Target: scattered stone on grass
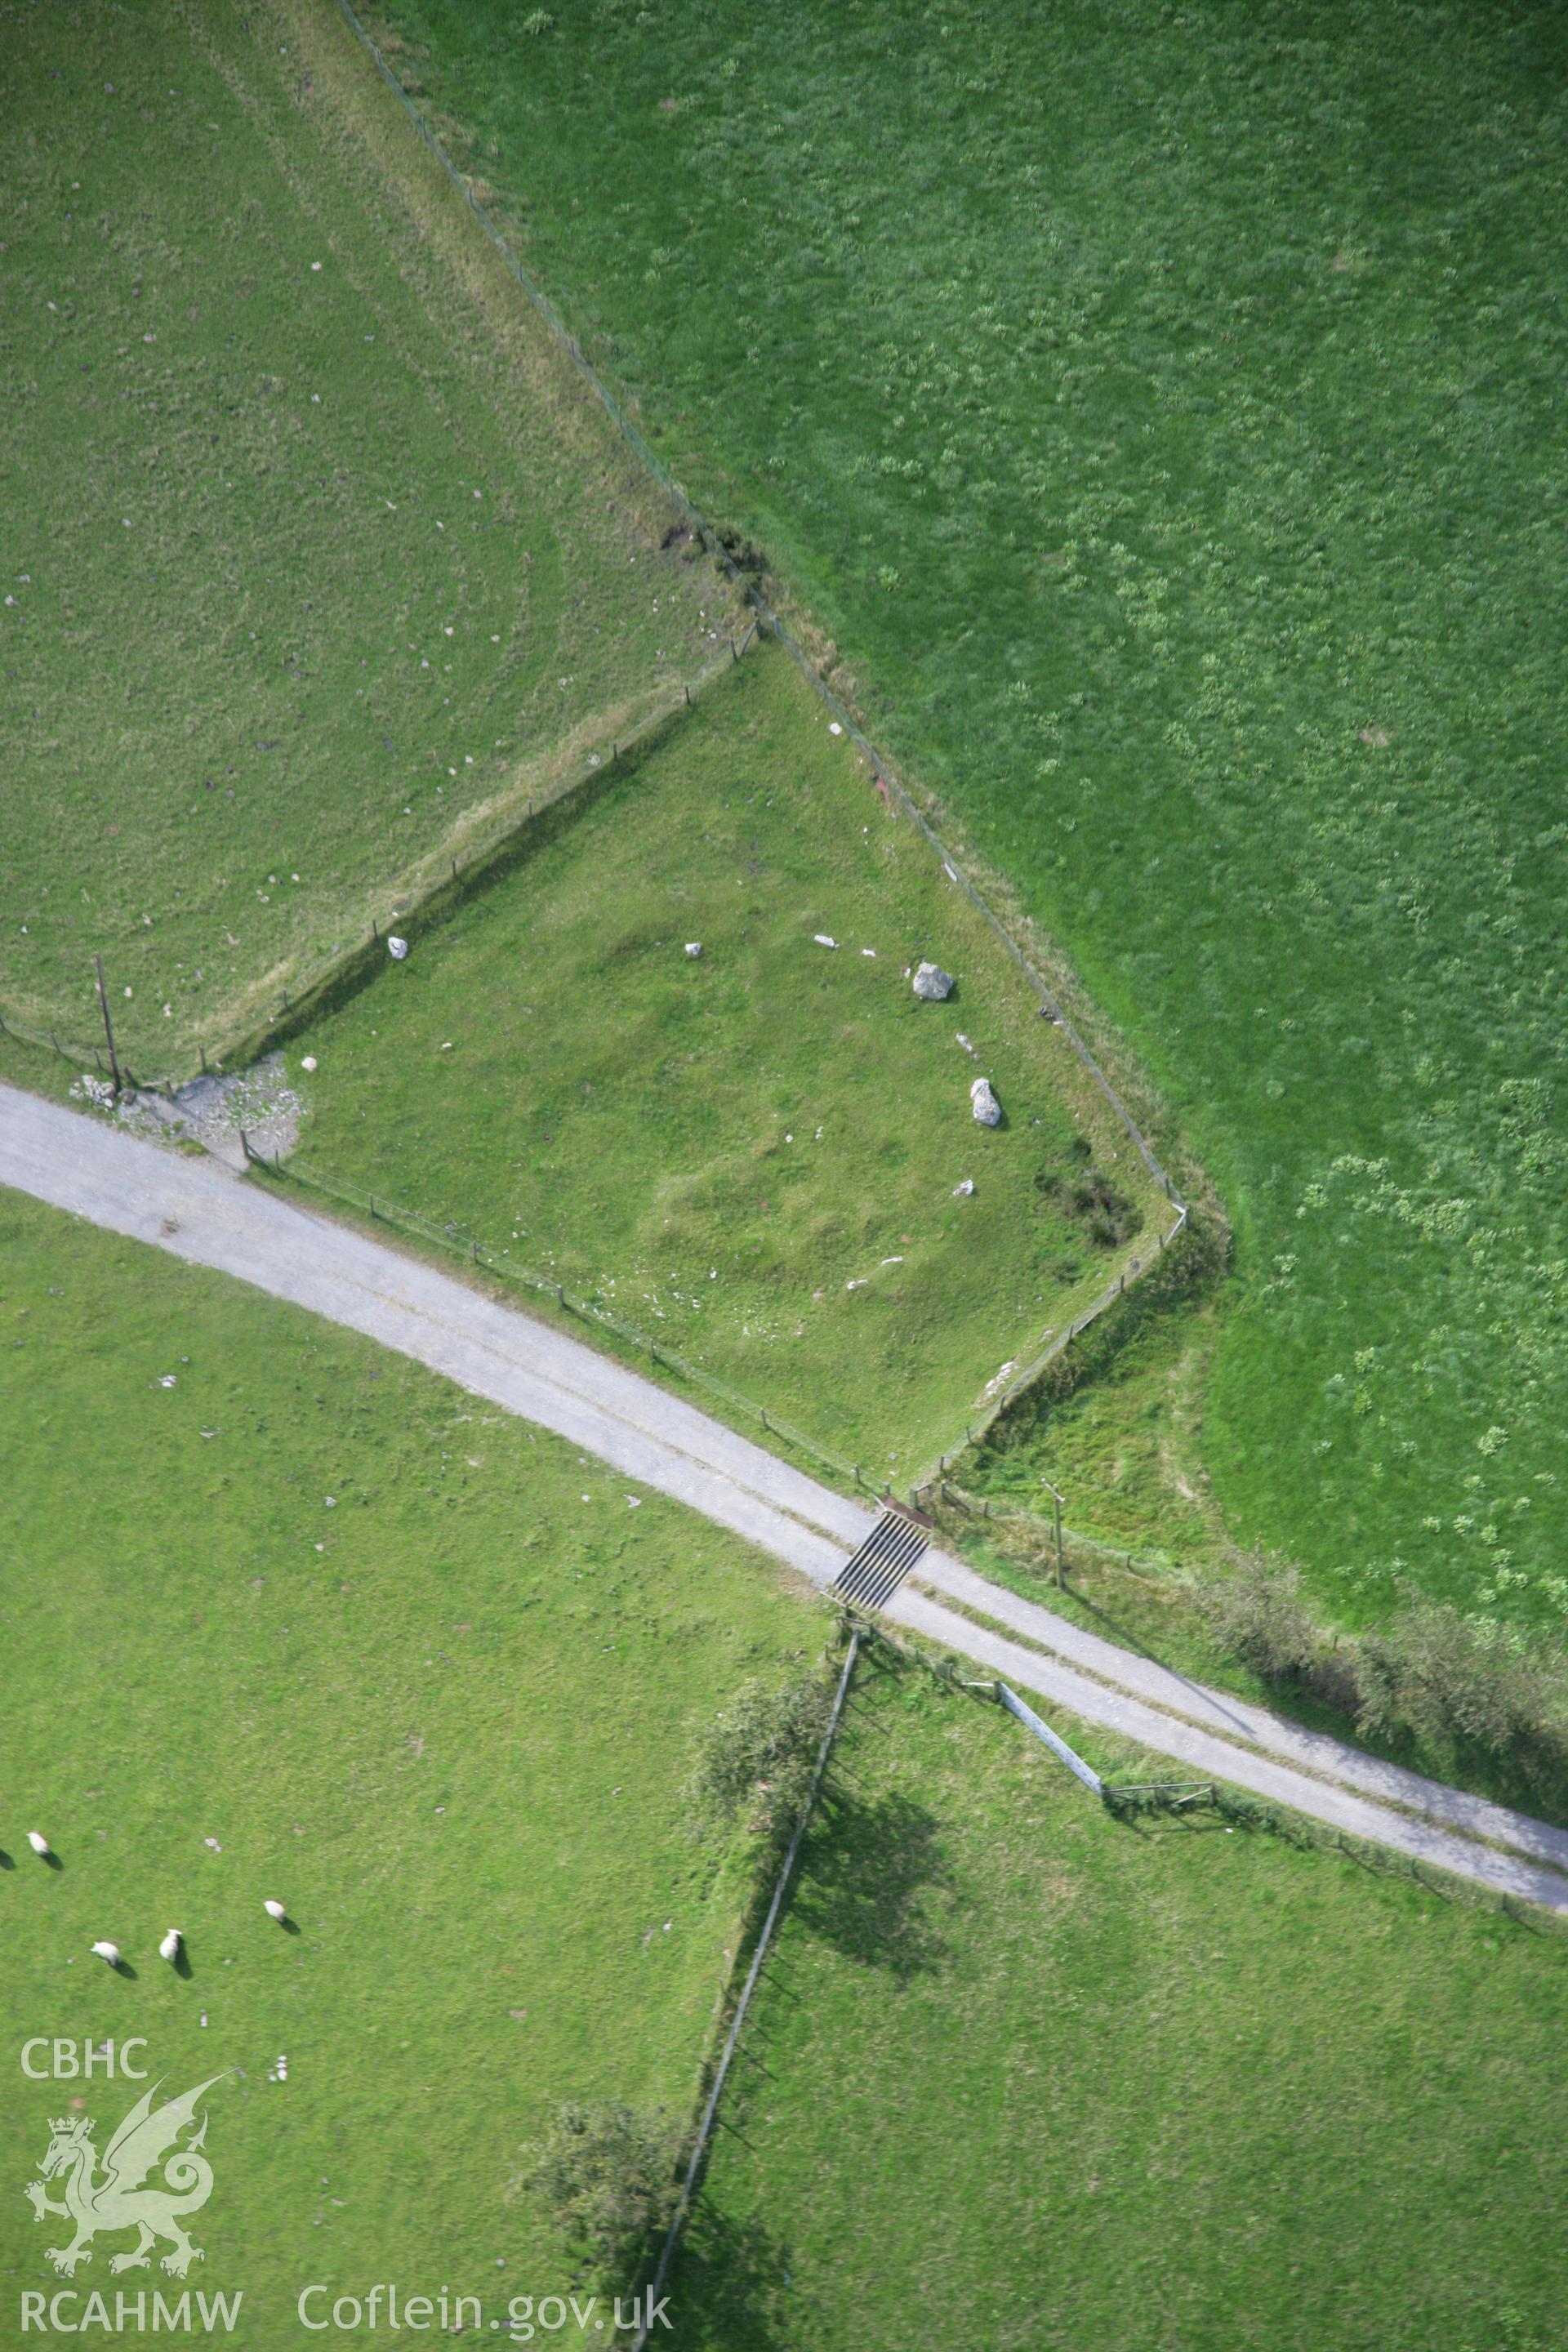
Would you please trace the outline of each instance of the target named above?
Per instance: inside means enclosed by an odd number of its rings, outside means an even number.
[[[955,984],[953,976],[931,961],[921,961],[915,970],[912,984],[914,993],[922,1000],[936,1002],[946,1001]]]
[[[829,949],[837,949],[837,942],[828,935],[817,934],[813,936],[816,943]]]
[[[994,1129],[1000,1124],[1002,1115],[1001,1107],[988,1079],[984,1077],[977,1077],[970,1088],[973,1117],[976,1122]]]
[[[396,935],[390,935],[387,941],[389,954],[395,961],[401,961],[406,960],[409,952],[409,945],[405,940]]]
[[[702,945],[699,940],[686,943],[684,951],[687,957],[692,959],[700,958],[702,953]]]
[[[953,1189],[952,1197],[963,1198],[972,1196],[975,1189],[973,1178],[964,1178]]]
[[[107,1112],[112,1108],[120,1120],[143,1138],[193,1140],[233,1168],[243,1169],[246,1158],[240,1139],[242,1129],[255,1151],[269,1158],[288,1155],[296,1146],[303,1099],[287,1082],[283,1054],[273,1053],[246,1071],[226,1076],[205,1075],[178,1088],[172,1098],[148,1091],[127,1092],[114,1107],[111,1089],[98,1081],[89,1091],[83,1080],[83,1097]]]

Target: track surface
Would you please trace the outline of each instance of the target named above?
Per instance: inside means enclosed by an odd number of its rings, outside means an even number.
[[[0,1086],[0,1182],[178,1257],[220,1271],[375,1339],[510,1412],[547,1428],[784,1561],[816,1588],[827,1586],[870,1531],[875,1516],[592,1348],[362,1234],[301,1209],[218,1166],[133,1138],[96,1118]],[[1499,1891],[1568,1914],[1568,1833],[1379,1760],[1125,1650],[990,1583],[952,1557],[931,1549],[883,1612],[887,1617],[1081,1719],[1110,1729],[1191,1769]]]

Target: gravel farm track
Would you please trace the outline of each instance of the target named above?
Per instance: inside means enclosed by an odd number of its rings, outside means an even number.
[[[828,1586],[873,1527],[875,1515],[584,1343],[353,1229],[297,1208],[218,1164],[121,1133],[101,1120],[0,1086],[0,1182],[102,1227],[230,1276],[374,1339],[510,1412],[553,1432],[785,1562],[819,1591]],[[1568,1832],[1405,1770],[1179,1675],[1012,1594],[932,1547],[881,1612],[891,1622],[1084,1721],[1296,1812],[1506,1895],[1568,1916]]]

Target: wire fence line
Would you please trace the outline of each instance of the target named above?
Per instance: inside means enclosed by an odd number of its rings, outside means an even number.
[[[315,1167],[294,1153],[285,1158],[258,1150],[242,1127],[239,1138],[247,1163],[279,1182],[292,1182],[368,1214],[374,1220],[555,1301],[559,1307],[622,1340],[658,1367],[706,1391],[732,1413],[738,1413],[878,1501],[893,1494],[890,1482],[867,1479],[864,1468],[657,1339],[585,1296],[569,1297],[564,1284],[464,1232],[455,1221],[439,1221],[405,1208],[388,1194]],[[948,1464],[968,1446],[977,1445],[998,1415],[1085,1327],[1126,1290],[1125,1275],[1059,1334],[982,1414],[966,1424],[963,1440],[940,1456],[938,1466],[912,1480],[908,1492],[913,1507],[942,1484]],[[1168,1243],[1184,1228],[1184,1208],[1164,1239]]]
[[[861,1645],[861,1633],[852,1631],[827,1724],[821,1741],[814,1770],[731,2023],[699,2126],[676,2206],[647,2293],[647,2309],[654,2310],[696,2190],[727,2075],[825,1776]],[[650,2315],[638,2335],[632,2352],[642,2352],[653,2323]]]
[[[928,1481],[919,1490],[919,1496],[933,1496],[967,1517],[999,1526],[1021,1528],[1048,1543],[1055,1541],[1055,1522],[1024,1504],[988,1495],[980,1495],[942,1475]],[[1121,1570],[1142,1576],[1141,1564],[1158,1572],[1152,1580],[1167,1585],[1173,1572],[1180,1572],[1180,1563],[1171,1554],[1140,1551],[1134,1547],[1089,1535],[1063,1519],[1060,1531],[1064,1542],[1078,1550],[1098,1554]]]
[[[315,1168],[294,1154],[285,1159],[258,1151],[243,1128],[239,1137],[247,1165],[284,1185],[294,1183],[368,1214],[372,1219],[556,1303],[561,1309],[622,1340],[658,1368],[707,1392],[731,1413],[752,1421],[768,1436],[783,1442],[879,1502],[891,1491],[867,1479],[861,1465],[825,1445],[752,1398],[590,1298],[569,1292],[564,1283],[477,1240],[451,1222],[442,1223],[402,1207],[389,1196]]]
[[[962,889],[1016,963],[1050,1018],[1062,1028],[1076,1055],[1138,1151],[1151,1177],[1174,1203],[1182,1198],[1101,1066],[1054,993],[952,851],[927,818],[888,761],[846,707],[754,581],[737,562],[717,530],[654,450],[588,357],[550,296],[523,266],[414,101],[348,0],[337,0],[338,7],[420,138],[468,207],[487,238],[625,440],[672,503],[677,514],[729,575],[756,615],[758,624],[783,646],[869,764],[878,781],[919,830],[953,883]]]
[[[1129,1821],[1146,1814],[1184,1814],[1209,1808],[1234,1827],[1273,1834],[1301,1850],[1338,1855],[1374,1875],[1412,1883],[1436,1898],[1501,1915],[1534,1933],[1552,1932],[1568,1938],[1568,1915],[1446,1870],[1442,1866],[1264,1800],[1222,1781],[1135,1780],[1118,1772],[1100,1774],[1088,1767],[1102,1805],[1118,1820]],[[846,1628],[857,1632],[868,1650],[884,1648],[910,1664],[923,1669],[943,1686],[1016,1713],[1016,1697],[998,1678],[963,1676],[952,1654],[894,1634],[885,1623],[847,1608],[839,1612]],[[1026,1727],[1046,1729],[1037,1717]]]
[[[616,771],[628,755],[645,749],[718,677],[740,660],[755,633],[754,626],[738,640],[730,635],[721,655],[681,685],[679,696],[660,701],[605,748],[587,751],[542,790],[525,796],[521,810],[514,802],[494,824],[466,842],[461,853],[432,850],[405,879],[405,886],[384,893],[390,913],[371,919],[368,934],[333,942],[280,997],[274,1009],[231,1026],[194,1049],[197,1060],[151,1073],[136,1055],[118,1055],[121,1071],[128,1085],[170,1096],[195,1076],[256,1060],[286,1031],[301,1023],[314,1005],[362,965],[367,969],[395,926],[426,928],[447,900],[468,892],[500,870],[520,851],[531,823]],[[105,1071],[105,1046],[64,1039],[57,1029],[39,1029],[0,1009],[0,1033],[55,1054],[65,1062]]]
[[[752,625],[738,646],[732,637],[726,647],[732,665],[762,629],[780,643],[866,760],[890,802],[915,825],[952,883],[962,889],[1015,963],[1136,1149],[1151,1179],[1162,1188],[1176,1213],[1147,1259],[1133,1259],[1087,1308],[1048,1337],[1036,1355],[966,1422],[964,1444],[973,1445],[1085,1328],[1110,1307],[1187,1226],[1189,1210],[1121,1097],[1061,1003],[963,866],[752,578],[737,563],[721,536],[654,451],[586,355],[548,295],[519,261],[347,0],[338,0],[339,9],[423,142],[468,207],[490,244],[637,458],[666,494],[678,516],[721,566],[753,611]],[[262,1053],[283,1032],[299,1024],[315,1002],[375,953],[384,936],[374,919],[369,939],[334,947],[264,1021],[227,1035],[221,1048],[198,1048],[201,1071]],[[573,1307],[803,1451],[876,1495],[858,1468],[719,1381],[585,1300]],[[532,817],[605,772],[602,753],[594,753],[544,801],[533,803],[446,874],[430,874],[422,899],[408,898],[394,919],[411,924],[428,919],[443,895],[470,886],[508,855]],[[291,1160],[289,1172],[306,1185],[353,1203],[439,1247],[451,1247],[456,1228],[420,1219],[385,1199]],[[0,1029],[77,1064],[103,1070],[103,1053],[0,1015]],[[474,1264],[519,1278],[565,1303],[561,1285],[522,1270],[468,1237],[458,1237]],[[689,684],[679,701],[654,711],[631,736],[610,745],[610,765],[671,719],[692,698]],[[196,1069],[135,1077],[140,1087],[172,1095]],[[914,1482],[917,1496],[963,1446],[956,1445]]]
[[[1134,1282],[1146,1268],[1144,1262],[1135,1258],[1085,1309],[1048,1339],[1038,1353],[1008,1381],[965,1428],[966,1444],[972,1448],[978,1445],[994,1423],[1072,1341],[1125,1295],[1130,1280]],[[1183,1202],[1169,1230],[1156,1234],[1153,1255],[1159,1255],[1175,1241],[1190,1221],[1188,1206]],[[924,1472],[915,1483],[915,1498],[944,1475],[950,1457],[943,1454],[934,1469]]]
[[[677,515],[727,572],[763,627],[781,645],[866,760],[889,798],[917,828],[952,881],[961,888],[1018,968],[1046,1013],[1063,1032],[1077,1058],[1135,1147],[1148,1173],[1177,1210],[1173,1224],[1155,1239],[1155,1256],[1170,1245],[1188,1222],[1189,1208],[1076,1024],[950,846],[925,816],[906,786],[837,694],[757,584],[736,562],[718,531],[657,454],[588,357],[550,296],[520,261],[348,0],[337,0],[341,12],[420,139],[463,200],[502,262],[624,439],[670,501]],[[1136,1260],[1089,1308],[1051,1338],[966,1428],[967,1442],[973,1444],[1089,1324],[1110,1308],[1147,1265]],[[916,1486],[922,1488],[939,1471],[923,1473]]]
[[[879,1621],[849,1605],[838,1612],[848,1648],[810,1783],[766,1913],[700,2116],[672,2218],[664,2235],[632,2352],[645,2352],[670,2264],[697,2194],[727,2077],[823,1783],[859,1653],[884,1647],[906,1664],[928,1671],[941,1685],[993,1702],[1046,1746],[1118,1823],[1130,1824],[1155,1816],[1184,1823],[1194,1814],[1209,1811],[1229,1827],[1273,1835],[1301,1851],[1338,1855],[1374,1875],[1406,1880],[1439,1900],[1497,1912],[1532,1932],[1568,1933],[1568,1918],[1537,1906],[1524,1906],[1501,1889],[1490,1896],[1477,1882],[1452,1875],[1436,1866],[1256,1798],[1222,1781],[1140,1780],[1101,1774],[1002,1679],[963,1677],[951,1654],[899,1639]]]

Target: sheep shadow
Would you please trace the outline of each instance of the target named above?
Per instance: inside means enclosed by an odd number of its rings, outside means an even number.
[[[187,1948],[182,1938],[180,1947],[171,1965],[176,1977],[187,1982],[192,1979],[194,1972]]]
[[[16,1870],[17,1866],[16,1860],[5,1850],[0,1847],[0,1870],[12,1871]]]
[[[109,1964],[110,1972],[123,1979],[130,1981],[139,1980],[139,1972],[130,1961],[122,1956],[120,1958]]]
[[[837,1786],[825,1797],[820,1828],[811,1845],[794,1908],[800,1925],[849,1959],[888,1971],[900,1985],[940,1968],[947,1957],[948,1946],[927,1916],[930,1895],[951,1891],[953,1874],[941,1846],[939,1822],[928,1810],[904,1794],[891,1793],[867,1800]]]

